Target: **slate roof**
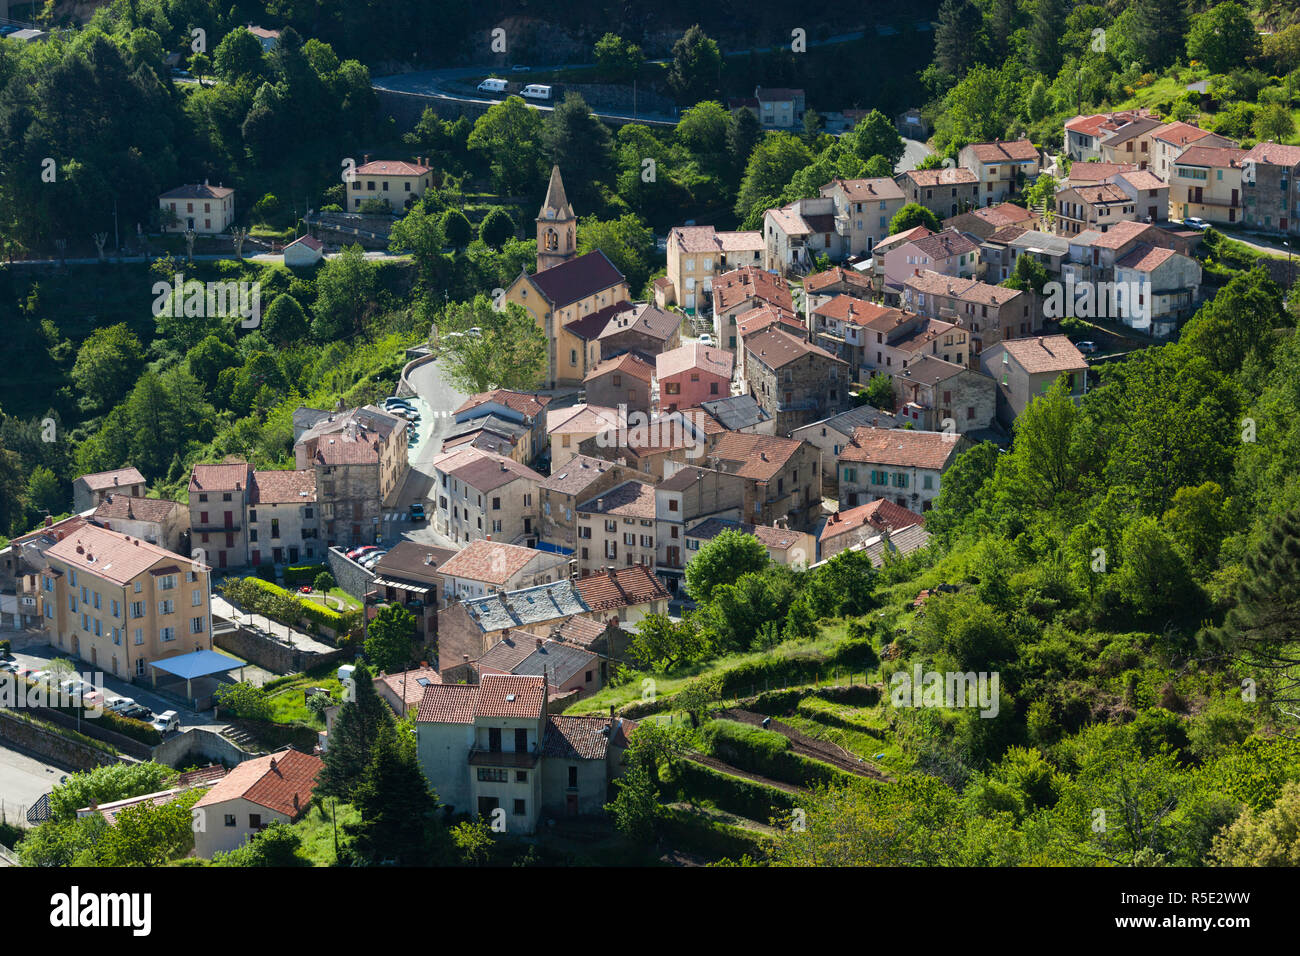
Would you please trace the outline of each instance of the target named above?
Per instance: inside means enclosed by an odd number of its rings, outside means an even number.
[[[133,466],[114,470],[80,476],[78,480],[83,481],[88,489],[96,491],[145,483],[145,477]]]
[[[550,715],[547,720],[542,749],[544,756],[567,760],[605,760],[609,743],[609,719],[604,717]]]
[[[695,538],[706,541],[711,540],[726,530],[735,530],[755,536],[766,547],[781,551],[788,550],[804,537],[803,533],[764,525],[759,525],[714,517],[705,520],[685,531],[685,538]]]
[[[565,644],[560,642],[543,639],[541,648],[534,647],[528,655],[511,669],[514,674],[529,676],[545,676],[551,685],[562,685],[581,672],[593,668],[595,660],[593,652],[585,648]]]
[[[643,302],[630,305],[617,313],[610,319],[598,336],[601,339],[611,338],[623,333],[634,332],[667,342],[680,327],[682,318],[679,314],[663,309],[652,303]]]
[[[165,522],[181,506],[176,502],[164,499],[154,499],[135,497],[119,494],[109,494],[96,508],[92,518],[97,521],[112,519],[133,520],[157,523]]]
[[[614,462],[579,454],[572,457],[539,484],[539,488],[575,496],[579,495],[597,479],[612,468],[618,467]]]
[[[501,389],[474,394],[455,410],[454,415],[458,415],[488,403],[495,403],[503,405],[531,418],[535,418],[552,400],[552,396]]]
[[[555,582],[464,601],[461,605],[483,632],[492,632],[533,624],[538,624],[590,611],[572,581],[566,578]]]
[[[771,420],[771,415],[761,407],[753,396],[745,394],[702,402],[700,407],[720,422],[725,429],[735,431]]]

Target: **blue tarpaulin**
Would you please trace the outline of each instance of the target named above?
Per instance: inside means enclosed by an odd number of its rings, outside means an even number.
[[[243,662],[211,650],[203,650],[151,663],[152,667],[188,680],[220,673],[244,666]]]

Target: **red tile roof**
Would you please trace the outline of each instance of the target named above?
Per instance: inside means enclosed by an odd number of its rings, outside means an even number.
[[[455,477],[463,483],[482,492],[490,491],[519,479],[541,482],[542,476],[532,469],[507,457],[471,447],[445,453],[435,457],[430,464],[438,470]]]
[[[734,355],[730,352],[714,346],[706,346],[694,342],[660,354],[656,358],[656,373],[661,382],[665,379],[691,370],[695,370],[730,379],[734,364]]]
[[[1145,272],[1151,271],[1176,254],[1174,250],[1153,246],[1144,242],[1138,244],[1114,263],[1117,268],[1127,268]]]
[[[439,572],[445,576],[477,581],[503,587],[511,578],[539,556],[547,553],[535,549],[498,542],[475,539],[440,566]]]
[[[207,792],[194,806],[199,808],[219,805],[231,800],[242,799],[292,818],[297,818],[311,800],[316,778],[325,763],[320,757],[290,749],[242,762]]]
[[[381,674],[373,680],[374,684],[382,684],[391,690],[398,700],[404,700],[406,709],[418,706],[428,685],[442,683],[442,677],[433,669],[426,666],[392,674]]]
[[[669,599],[669,592],[650,569],[641,565],[633,565],[616,569],[612,574],[608,571],[595,573],[578,579],[574,584],[584,603],[594,611],[609,610]]]
[[[90,490],[103,490],[145,483],[145,478],[134,466],[114,470],[80,476],[78,480],[83,481]]]
[[[839,266],[835,266],[824,272],[808,275],[804,281],[804,289],[806,293],[812,294],[830,286],[842,283],[847,286],[856,287],[864,291],[871,291],[871,280],[856,271]]]
[[[356,168],[354,172],[361,175],[421,176],[431,171],[431,167],[421,164],[402,161],[387,161],[380,160],[370,162]]]
[[[589,760],[604,760],[610,743],[609,732],[610,719],[606,717],[552,715],[547,718],[543,747],[545,756],[568,760],[578,759]]]
[[[747,478],[765,481],[775,477],[805,443],[796,439],[737,432],[728,432],[719,437],[709,457],[716,460],[740,465],[725,471]]]
[[[488,403],[497,403],[529,417],[536,417],[552,400],[552,396],[501,389],[497,389],[473,395],[453,412],[455,416]]]
[[[942,186],[975,185],[979,181],[977,175],[972,171],[964,167],[953,167],[925,170],[910,170],[900,174],[901,178],[910,179],[917,187],[928,188]]]
[[[160,199],[221,199],[234,194],[233,188],[220,186],[212,188],[208,183],[202,184],[189,184],[178,187],[168,192],[161,194]]]
[[[655,487],[652,483],[635,480],[630,480],[605,491],[586,501],[579,503],[578,508],[579,513],[604,514],[635,518],[654,518],[656,513],[655,508]]]
[[[133,497],[120,494],[109,494],[96,508],[93,517],[97,522],[112,519],[134,520],[157,523],[166,521],[180,505],[170,500]]]
[[[1075,183],[1090,182],[1100,182],[1120,173],[1132,172],[1138,169],[1137,164],[1128,164],[1097,162],[1077,162],[1072,164],[1067,180]]]
[[[904,198],[902,191],[893,179],[886,177],[845,180],[837,177],[821,189],[828,190],[838,185],[849,201],[864,202],[887,200],[899,200]]]
[[[918,524],[924,524],[924,517],[881,497],[867,504],[832,514],[828,519],[818,539],[824,541],[861,528],[865,525],[878,529],[887,528],[892,531]]]
[[[474,717],[540,717],[544,711],[546,692],[544,679],[539,677],[486,674],[480,680],[478,698],[474,707]]]
[[[439,683],[425,687],[417,710],[417,721],[422,722],[472,724],[479,690],[478,685],[446,684]]]
[[[88,572],[93,575],[119,585],[126,584],[164,560],[189,565],[191,560],[136,538],[93,525],[87,525],[70,534],[47,550],[46,557],[60,561],[75,569]]]
[[[1257,143],[1242,159],[1261,163],[1291,167],[1300,165],[1300,146],[1283,145],[1273,142]]]
[[[316,501],[316,476],[312,469],[302,470],[254,471],[249,504],[310,503]]]
[[[959,443],[956,436],[941,432],[927,432],[904,429],[875,429],[864,425],[854,429],[853,440],[840,452],[839,459],[845,461],[939,470],[944,469],[958,451]]]
[[[766,303],[776,305],[793,313],[793,306],[788,284],[783,278],[753,266],[748,266],[723,274],[714,282],[712,291],[716,311],[728,311],[749,299],[756,298]]]
[[[1038,152],[1029,139],[1021,139],[1013,141],[999,141],[971,144],[967,145],[978,161],[984,164],[1012,161],[1038,160]]]
[[[810,356],[815,356],[825,362],[846,365],[846,362],[821,347],[814,345],[792,335],[777,326],[746,338],[745,349],[747,353],[772,369],[780,369],[792,362]]]
[[[584,382],[590,382],[605,375],[616,372],[625,373],[648,384],[654,379],[655,368],[631,351],[599,362],[584,378]]]
[[[773,326],[787,328],[798,335],[806,335],[807,329],[803,322],[793,313],[779,307],[770,305],[762,305],[736,314],[735,318],[738,337],[742,338]]]
[[[996,345],[1003,348],[1029,373],[1078,371],[1086,369],[1088,365],[1082,354],[1065,335],[1054,335],[1050,336],[1028,337],[1004,341]]]

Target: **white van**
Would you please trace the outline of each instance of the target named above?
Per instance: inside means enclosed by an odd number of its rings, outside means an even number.
[[[552,90],[551,86],[542,84],[531,84],[522,89],[522,97],[543,100],[549,100],[552,94]]]
[[[491,93],[500,93],[505,91],[507,87],[507,80],[490,77],[480,83],[477,88],[479,91]]]

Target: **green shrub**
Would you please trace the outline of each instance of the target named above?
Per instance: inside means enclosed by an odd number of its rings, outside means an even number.
[[[4,658],[9,656],[11,652],[11,641],[8,639],[0,639],[0,658]]]
[[[265,562],[258,566],[256,573],[259,578],[268,582],[274,582],[276,577],[273,563]]]
[[[717,822],[683,809],[665,808],[657,826],[668,845],[684,850],[697,852],[710,857],[737,859],[746,855],[756,859],[764,859],[768,854],[771,839],[759,833]]]
[[[283,576],[285,588],[295,588],[314,583],[318,575],[327,571],[327,566],[323,564],[314,564],[289,567],[285,568]]]
[[[710,800],[721,809],[765,824],[779,812],[793,809],[795,802],[793,795],[757,782],[726,774],[704,765],[686,759],[676,762],[674,769],[675,779],[686,796]]]
[[[705,724],[700,731],[701,747],[709,754],[740,769],[797,786],[808,787],[820,784],[841,784],[846,781],[860,779],[828,764],[801,756],[792,751],[789,739],[782,734],[730,720],[720,719]]]

